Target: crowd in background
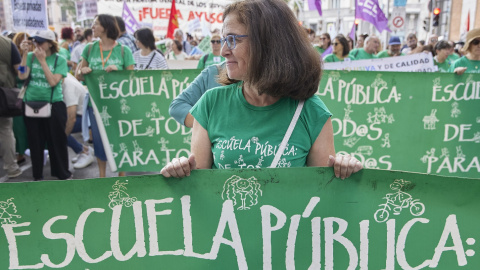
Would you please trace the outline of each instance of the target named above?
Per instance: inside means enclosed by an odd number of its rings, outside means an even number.
[[[220,66],[225,60],[221,53],[222,45],[222,36],[217,28],[209,37],[210,51],[205,54],[199,46],[204,37],[193,36],[177,28],[174,34],[174,39],[160,41],[149,28],[142,28],[131,34],[127,33],[122,18],[103,14],[96,17],[91,28],[67,27],[60,30],[60,39],[53,30],[40,31],[32,37],[27,33],[23,32],[14,33],[6,31],[2,34],[10,39],[18,53],[12,51],[12,55],[20,56],[11,65],[24,66],[25,70],[20,69],[16,77],[16,85],[21,88],[29,73],[38,74],[44,72],[46,86],[43,90],[47,94],[40,96],[31,95],[33,85],[41,85],[41,83],[27,85],[26,97],[41,100],[45,95],[53,105],[52,116],[58,116],[55,123],[49,123],[23,116],[14,117],[11,126],[14,136],[13,145],[9,145],[8,140],[2,140],[1,147],[17,154],[13,164],[4,154],[4,166],[10,179],[21,175],[17,164],[24,162],[26,154],[31,156],[35,180],[43,180],[43,167],[48,157],[56,159],[52,166],[52,175],[62,179],[72,178],[73,174],[68,169],[67,146],[71,148],[77,155],[71,159],[75,169],[82,169],[93,163],[96,156],[99,167],[99,177],[105,177],[106,157],[93,110],[88,98],[88,92],[83,82],[83,76],[95,70],[104,70],[108,72],[122,70],[169,69],[167,60],[198,60],[198,69],[204,69],[216,65]],[[392,36],[384,46],[377,36],[366,33],[358,35],[356,40],[340,34],[332,38],[327,32],[317,36],[312,29],[304,29],[312,45],[326,63],[401,56],[418,53],[431,53],[439,72],[472,73],[480,73],[480,29],[473,29],[468,33],[466,42],[462,43],[439,39],[437,35],[430,35],[426,41],[418,39],[414,33],[407,35],[403,43],[398,36]],[[84,142],[78,142],[71,134],[83,131]],[[53,70],[43,67],[43,62],[51,65],[55,61]],[[181,119],[181,124],[187,123],[187,112]],[[42,127],[50,125],[51,129]],[[218,74],[216,67],[213,73]],[[88,145],[93,142],[93,148]]]

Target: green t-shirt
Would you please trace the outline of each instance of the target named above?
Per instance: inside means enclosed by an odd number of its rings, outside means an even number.
[[[29,83],[24,97],[24,101],[39,101],[50,102],[51,97],[52,93],[52,88],[46,79],[45,74],[40,63],[36,57],[32,64],[32,58],[33,52],[29,52],[27,58],[27,65],[30,70],[31,78]],[[68,72],[68,68],[66,60],[59,55],[55,69],[54,68],[55,60],[58,54],[53,54],[45,58],[50,70],[54,74],[60,74],[64,77],[66,77]],[[53,94],[52,102],[56,102],[63,101],[62,87],[61,84],[62,80],[54,87]]]
[[[212,143],[211,150],[213,154],[213,169],[242,168],[265,168],[270,166],[274,158],[276,151],[284,137],[299,102],[289,98],[283,98],[271,105],[262,107],[257,107],[248,103],[242,93],[242,82],[230,85],[211,89],[206,92],[190,111],[198,123],[207,130],[209,138]],[[303,109],[293,132],[277,167],[305,167],[308,153],[331,114],[317,95],[305,101]]]
[[[66,59],[66,60],[70,60],[71,58],[71,56],[70,51],[62,47],[59,47],[59,51],[58,54]]]
[[[449,72],[450,63],[449,63],[447,58],[443,63],[440,63],[438,62],[436,57],[434,57],[434,66],[435,64],[438,68],[438,72],[440,72],[444,73]]]
[[[348,58],[349,60],[350,58],[351,57],[347,55],[343,60],[341,60],[334,54],[329,54],[325,56],[324,61],[325,62],[339,62],[343,61]]]
[[[450,65],[449,72],[454,72],[455,68],[460,67],[465,67],[468,69],[464,72],[467,73],[480,73],[480,61],[478,60],[469,60],[465,55],[454,62]]]
[[[447,57],[447,60],[449,64],[450,65],[454,62],[460,58],[460,57],[457,53],[453,53]]]
[[[349,54],[350,58],[353,60],[374,59],[377,58],[376,55],[367,53],[364,49],[365,48],[356,48],[352,50],[351,50]]]
[[[321,47],[316,45],[315,44],[314,49],[316,49],[319,54],[322,55],[325,51],[326,50]]]
[[[388,52],[388,50],[384,50],[380,52],[376,55],[376,58],[383,58],[392,57]],[[406,54],[402,53],[398,56],[403,56]]]
[[[205,55],[202,56],[199,61],[197,67],[197,69],[204,69],[204,68],[215,64],[219,64],[224,61],[225,61],[225,58],[221,56],[216,56],[212,53],[209,53],[205,62]]]
[[[126,46],[117,43],[112,52],[109,49],[108,51],[103,51],[104,60],[108,58],[108,59],[102,68],[102,61],[100,52],[99,41],[94,42],[86,45],[82,53],[82,58],[87,60],[89,67],[93,70],[103,70],[110,65],[115,65],[118,70],[123,70],[130,66],[135,64],[131,50]],[[122,55],[122,45],[123,47],[123,58]],[[89,49],[91,45],[93,48]],[[111,52],[110,58],[108,56]]]

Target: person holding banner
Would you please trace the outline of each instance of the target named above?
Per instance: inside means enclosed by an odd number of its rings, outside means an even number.
[[[58,55],[59,48],[54,31],[48,30],[38,31],[32,38],[36,49],[32,52],[27,54],[29,46],[28,42],[24,40],[21,44],[22,49],[25,52],[22,57],[21,65],[25,70],[19,73],[19,79],[24,80],[30,78],[24,97],[25,107],[34,106],[28,104],[34,102],[45,104],[42,108],[36,110],[45,112],[45,114],[39,115],[29,115],[29,110],[25,109],[25,115],[24,119],[27,131],[28,140],[31,156],[33,176],[35,181],[43,180],[44,150],[46,143],[50,157],[51,174],[59,179],[71,179],[73,175],[69,170],[68,159],[67,140],[67,136],[65,132],[67,117],[66,105],[63,101],[62,87],[61,82],[67,75],[68,70],[67,61],[62,57]]]
[[[349,55],[350,47],[346,38],[342,35],[337,35],[334,39],[333,44],[332,42],[333,49],[333,53],[329,54],[324,57],[324,62],[337,62],[344,61],[345,58],[348,58],[350,61]]]
[[[133,70],[135,64],[131,50],[127,47],[116,42],[120,32],[118,26],[114,17],[107,14],[101,14],[96,16],[92,25],[93,36],[99,40],[89,44],[84,49],[82,55],[82,61],[78,66],[76,75],[78,80],[83,81],[85,75],[90,73],[94,70],[104,70],[108,72],[119,70]],[[88,104],[87,110],[91,125],[95,156],[96,156],[99,169],[99,177],[106,177],[106,163],[107,159],[95,116],[91,104]],[[124,175],[124,172],[120,172],[119,175]]]
[[[448,41],[444,40],[443,40],[436,42],[434,49],[435,50],[434,63],[438,68],[439,73],[440,72],[448,72],[450,65],[449,61],[447,61],[447,59],[450,53],[451,46]]]
[[[206,92],[190,111],[194,118],[191,146],[192,155],[188,158],[184,157],[172,159],[160,172],[166,177],[187,177],[193,169],[203,169],[324,166],[333,166],[335,175],[343,179],[360,170],[363,164],[349,155],[335,155],[331,114],[316,94],[322,73],[320,57],[311,45],[305,32],[298,23],[294,14],[283,0],[245,0],[233,3],[226,8],[223,15],[223,25],[222,54],[226,59],[226,70],[221,72],[219,81],[226,86],[211,89]]]
[[[392,36],[389,41],[388,45],[388,49],[382,51],[377,54],[377,58],[383,58],[399,56],[404,56],[404,55],[401,51],[401,42],[399,37],[393,36]]]
[[[365,44],[363,48],[356,48],[350,51],[349,55],[352,60],[374,59],[378,57],[375,55],[380,45],[380,41],[378,37],[374,36],[368,36],[365,41]]]
[[[453,72],[459,75],[461,75],[466,72],[467,73],[480,73],[480,28],[475,28],[467,33],[466,42],[462,50],[467,53],[466,54],[451,64],[450,69],[449,67],[449,72]]]

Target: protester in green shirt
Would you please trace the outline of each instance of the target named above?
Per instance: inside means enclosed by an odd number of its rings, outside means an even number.
[[[323,33],[322,35],[321,33],[320,40],[321,42],[319,46],[314,46],[314,47],[321,56],[331,45],[331,38],[329,34],[327,33]]]
[[[389,41],[388,45],[388,49],[382,51],[377,54],[377,58],[382,58],[398,56],[404,56],[403,52],[402,54],[401,51],[401,44],[402,44],[399,37],[393,36],[392,36]]]
[[[449,72],[453,72],[459,75],[461,75],[466,72],[467,73],[480,73],[480,28],[475,28],[467,33],[466,42],[462,50],[467,53],[466,55],[457,60],[450,65]]]
[[[346,58],[350,59],[349,56],[350,47],[349,46],[348,41],[343,35],[339,35],[334,38],[333,44],[332,42],[333,49],[333,53],[331,54],[326,55],[324,59],[324,62],[338,62],[342,61]]]
[[[66,60],[62,57],[58,55],[59,47],[53,31],[49,30],[39,31],[31,38],[35,46],[35,51],[28,53],[29,44],[27,40],[22,41],[21,45],[24,52],[21,65],[22,67],[19,77],[21,80],[30,79],[24,98],[24,102],[47,102],[51,104],[51,115],[48,117],[31,117],[25,115],[24,119],[26,127],[31,156],[32,164],[33,177],[35,181],[43,180],[44,150],[46,144],[50,154],[50,163],[52,176],[56,176],[60,179],[67,179],[72,177],[72,173],[68,169],[68,161],[67,136],[65,132],[67,116],[66,106],[63,100],[61,81],[67,76],[68,69]]]
[[[212,52],[204,55],[200,58],[197,67],[197,69],[203,69],[206,67],[211,66],[209,65],[219,64],[225,60],[223,56],[221,56],[221,36],[217,34],[213,34],[210,41],[211,42]]]
[[[350,51],[349,55],[352,60],[373,59],[377,58],[375,54],[377,52],[380,45],[380,41],[378,37],[374,36],[370,36],[365,40],[365,44],[363,48],[356,48],[351,51]]]
[[[223,17],[223,39],[222,54],[226,59],[226,70],[220,74],[219,81],[226,86],[210,89],[205,93],[190,111],[194,118],[191,145],[192,155],[188,158],[184,157],[172,159],[160,172],[166,177],[182,177],[190,175],[192,170],[197,169],[304,167],[304,166],[333,166],[335,175],[343,179],[362,168],[360,161],[349,155],[335,155],[331,114],[317,95],[321,74],[321,61],[298,22],[292,11],[283,0],[245,0],[234,2],[225,9]],[[291,136],[284,136],[293,122]],[[284,137],[287,142],[282,143]]]
[[[135,64],[131,50],[127,47],[117,43],[116,39],[119,35],[120,31],[117,25],[116,20],[113,16],[105,14],[100,14],[95,17],[92,27],[93,36],[100,39],[85,46],[82,56],[81,62],[78,66],[76,75],[79,80],[84,81],[84,75],[88,74],[94,70],[102,70],[109,72],[120,70],[133,70]],[[94,148],[94,152],[97,159],[99,170],[99,177],[106,177],[106,163],[107,159],[96,121],[91,104],[87,107],[91,125]],[[125,172],[120,172],[119,175],[124,176]]]
[[[440,72],[448,72],[450,66],[450,62],[447,59],[451,46],[447,41],[443,40],[436,42],[435,46],[434,51],[435,49],[434,63],[438,68],[439,73]]]
[[[460,58],[460,55],[455,52],[455,42],[451,41],[448,41],[451,47],[449,50],[449,54],[447,58],[447,61],[449,62],[449,66],[450,65],[454,62]]]

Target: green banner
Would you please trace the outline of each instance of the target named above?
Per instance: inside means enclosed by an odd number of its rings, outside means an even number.
[[[361,160],[365,168],[391,169],[449,176],[480,178],[480,76],[471,74],[460,76],[454,74],[436,73],[370,72],[351,72],[325,71],[318,92],[322,99],[334,115],[332,119],[335,137],[335,147],[338,152],[349,153]]]
[[[480,183],[478,179],[458,178],[380,170],[363,170],[346,180],[335,179],[331,168],[288,168],[253,170],[195,170],[190,177],[182,179],[166,179],[158,175],[137,176],[89,180],[4,183],[0,191],[0,219],[2,226],[0,237],[0,269],[278,269],[446,269],[480,269],[480,233],[478,229],[480,200]]]
[[[158,71],[125,71],[108,73],[102,72],[93,72],[85,78],[92,99],[97,120],[110,167],[114,171],[160,171],[165,164],[173,158],[181,156],[188,156],[190,152],[191,130],[179,124],[168,113],[169,106],[173,99],[193,81],[201,70],[168,70]]]
[[[480,178],[480,76],[472,74],[459,75],[440,73],[366,72],[324,71],[318,93],[332,113],[336,151],[342,153],[349,153],[360,159],[366,168],[407,171],[458,177]],[[178,124],[168,114],[168,105],[198,74],[199,70],[171,70],[167,71],[129,71],[106,73],[94,73],[86,78],[89,91],[98,109],[97,122],[104,123],[105,139],[111,147],[107,150],[111,168],[123,171],[159,171],[171,158],[189,154],[191,137],[190,130]]]

